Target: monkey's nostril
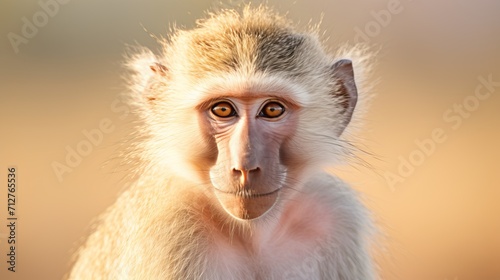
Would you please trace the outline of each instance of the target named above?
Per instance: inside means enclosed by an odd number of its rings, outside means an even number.
[[[242,175],[242,171],[236,168],[233,168],[232,171],[234,175],[238,175],[238,176]]]
[[[253,173],[261,171],[260,170],[260,168],[258,167],[252,169],[251,170],[250,168],[249,173],[252,173],[253,171]]]

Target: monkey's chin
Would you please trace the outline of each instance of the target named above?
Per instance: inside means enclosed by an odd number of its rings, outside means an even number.
[[[278,200],[281,188],[275,190],[268,193],[260,194],[252,194],[240,192],[227,192],[219,190],[215,187],[215,194],[225,211],[235,218],[242,220],[250,220],[258,218],[262,216],[271,210]]]

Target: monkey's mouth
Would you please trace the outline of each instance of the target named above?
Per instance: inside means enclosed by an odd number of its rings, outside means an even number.
[[[267,196],[271,195],[279,191],[280,191],[281,188],[279,188],[273,191],[266,193],[256,193],[255,190],[245,190],[233,192],[228,191],[224,191],[217,188],[214,188],[218,191],[227,194],[231,194],[235,196],[238,196],[246,198],[253,198]]]
[[[262,216],[270,210],[275,204],[279,196],[279,192],[281,188],[265,193],[258,193],[253,190],[245,190],[233,192],[224,191],[214,187],[215,193],[219,201],[225,210],[232,216],[239,219],[249,220],[257,218]]]

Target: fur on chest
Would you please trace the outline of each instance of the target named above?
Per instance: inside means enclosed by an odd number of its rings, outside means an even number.
[[[214,279],[319,279],[322,263],[327,262],[328,250],[333,250],[333,238],[330,234],[334,225],[334,218],[328,206],[310,197],[302,197],[299,203],[293,203],[284,208],[281,216],[257,224],[248,232],[243,231],[236,226],[229,233],[213,232],[207,256],[207,264],[212,268]]]

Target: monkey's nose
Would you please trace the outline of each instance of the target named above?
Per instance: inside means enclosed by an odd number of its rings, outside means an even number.
[[[248,184],[252,177],[256,176],[260,172],[260,168],[258,167],[254,167],[256,168],[248,168],[250,169],[244,168],[232,168],[233,176],[236,178],[240,180],[240,184],[244,186]]]

